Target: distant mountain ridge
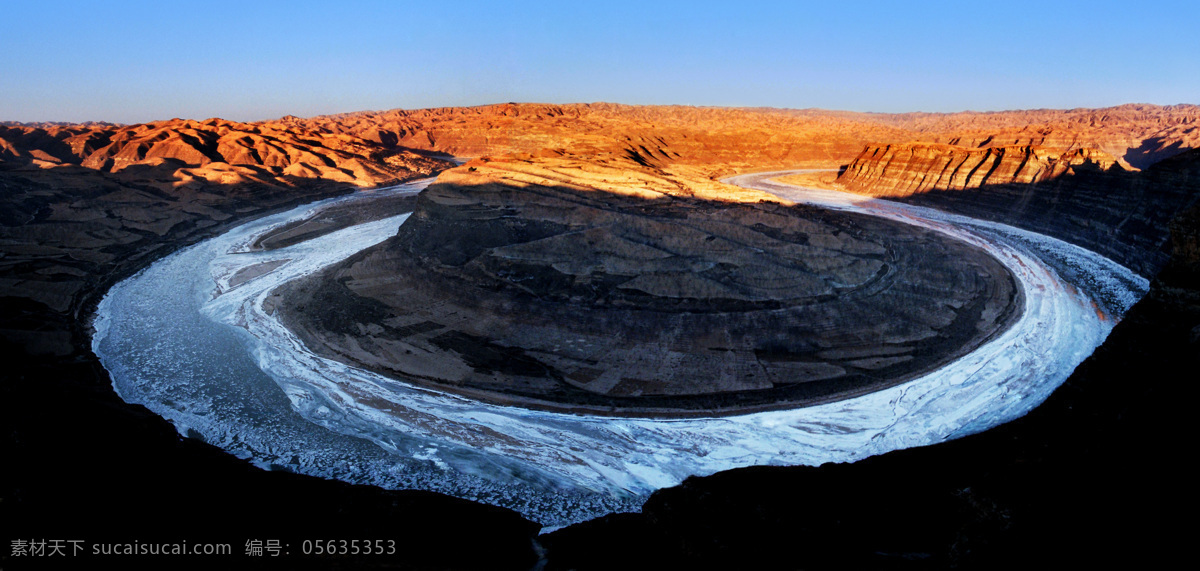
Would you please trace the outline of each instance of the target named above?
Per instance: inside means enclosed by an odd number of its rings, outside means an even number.
[[[166,121],[120,127],[104,126],[0,127],[0,158],[11,161],[29,162],[42,167],[76,164],[95,170],[116,173],[133,166],[144,166],[157,170],[155,179],[172,178],[182,183],[198,178],[209,181],[243,178],[261,181],[288,177],[320,179],[363,186],[373,186],[412,178],[413,173],[428,173],[448,163],[402,149],[393,148],[351,137],[311,132],[278,124],[250,124],[214,119],[202,121],[173,119]]]
[[[1094,149],[1105,152],[1127,168],[1141,168],[1200,145],[1200,107],[1193,105],[1160,106],[1135,104],[1099,109],[887,114],[820,110],[621,105],[608,103],[568,104],[507,103],[486,106],[356,112],[306,118],[290,116],[248,124],[215,118],[204,120],[177,119],[125,126],[108,123],[0,123],[0,161],[36,163],[45,166],[76,164],[113,173],[135,165],[197,168],[222,163],[238,168],[213,167],[254,178],[287,177],[318,178],[365,186],[377,185],[430,166],[420,151],[471,157],[518,152],[565,150],[575,154],[612,152],[697,166],[718,166],[726,172],[809,166],[835,167],[849,163],[866,145],[917,142],[942,143],[971,148],[1038,146],[1065,150]]]
[[[530,152],[551,145],[563,146],[630,143],[638,137],[672,148],[683,162],[693,164],[710,163],[715,160],[768,167],[820,162],[846,164],[868,143],[933,142],[980,148],[1019,145],[1045,146],[1070,150],[1089,147],[1111,154],[1128,167],[1141,168],[1190,148],[1200,147],[1200,106],[1131,104],[1101,109],[1037,110],[986,112],[880,114],[812,109],[764,109],[669,106],[635,106],[605,103],[555,105],[511,103],[476,107],[414,110],[367,111],[294,120],[315,130],[358,136],[384,142],[469,156],[518,151]]]

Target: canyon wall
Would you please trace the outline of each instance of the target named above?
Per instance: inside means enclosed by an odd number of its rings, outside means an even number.
[[[977,189],[985,185],[1010,184],[1033,184],[1074,172],[1076,168],[1105,171],[1114,167],[1116,159],[1102,152],[1090,149],[1069,151],[1033,146],[1016,146],[973,148],[941,144],[905,143],[894,145],[869,145],[847,167],[836,181],[847,189],[857,193],[881,197],[905,197],[925,192]]]
[[[1150,278],[1165,264],[1170,252],[1168,222],[1200,195],[1200,150],[1190,150],[1160,162],[1141,172],[1126,171],[1112,156],[1094,149],[1063,150],[1032,146],[974,148],[930,143],[909,143],[898,145],[868,145],[838,178],[835,184],[857,193],[900,200],[1005,223],[1054,236],[1101,253]]]

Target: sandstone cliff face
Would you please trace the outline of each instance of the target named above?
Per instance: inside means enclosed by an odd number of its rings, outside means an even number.
[[[1142,172],[1125,171],[1103,152],[1086,149],[1066,152],[1035,147],[1009,147],[974,149],[946,145],[914,143],[901,145],[869,145],[835,182],[846,189],[868,195],[892,198],[1001,222],[1047,234],[1092,249],[1151,278],[1169,258],[1168,221],[1200,196],[1200,151],[1194,149],[1160,162]]]
[[[903,197],[935,190],[953,190],[976,189],[985,185],[1008,184],[1033,184],[1075,172],[1075,168],[1106,171],[1114,166],[1116,159],[1102,152],[1091,149],[1068,151],[1031,146],[990,147],[977,149],[948,145],[917,143],[894,145],[868,145],[837,179],[837,183],[854,192],[881,197]]]

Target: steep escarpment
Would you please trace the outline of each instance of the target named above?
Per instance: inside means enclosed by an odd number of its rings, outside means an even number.
[[[1106,171],[1114,167],[1116,159],[1101,152],[1089,149],[1070,151],[1031,146],[971,148],[949,145],[914,143],[892,145],[869,145],[846,167],[836,182],[852,192],[881,197],[904,197],[932,191],[953,191],[979,188],[986,185],[1013,184],[1033,184],[1075,172],[1076,168]]]
[[[1018,316],[1022,298],[1008,270],[983,252],[930,231],[879,219],[781,203],[774,196],[715,183],[686,166],[646,166],[622,154],[596,157],[522,155],[478,160],[444,174],[419,197],[415,212],[396,237],[327,272],[278,293],[285,321],[311,346],[324,354],[414,382],[499,402],[600,414],[693,415],[806,405],[849,397],[895,384],[971,350]]]
[[[901,200],[1001,222],[1054,236],[1099,252],[1147,276],[1153,276],[1168,258],[1168,221],[1200,196],[1196,149],[1160,162],[1142,172],[1128,172],[1105,153],[1090,149],[1067,151],[1028,146],[974,149],[940,144],[909,143],[900,145],[868,145],[835,182],[853,192]]]

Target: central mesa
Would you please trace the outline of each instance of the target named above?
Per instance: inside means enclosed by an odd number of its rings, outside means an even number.
[[[901,383],[963,355],[1005,328],[1020,312],[1023,297],[1010,271],[983,251],[927,229],[879,218],[785,203],[771,195],[716,183],[681,167],[664,170],[616,156],[607,162],[556,157],[519,156],[475,161],[444,174],[419,196],[414,213],[395,237],[332,268],[278,290],[275,299],[285,323],[318,353],[412,383],[503,404],[586,413],[645,416],[695,416],[803,406],[847,398]]]

